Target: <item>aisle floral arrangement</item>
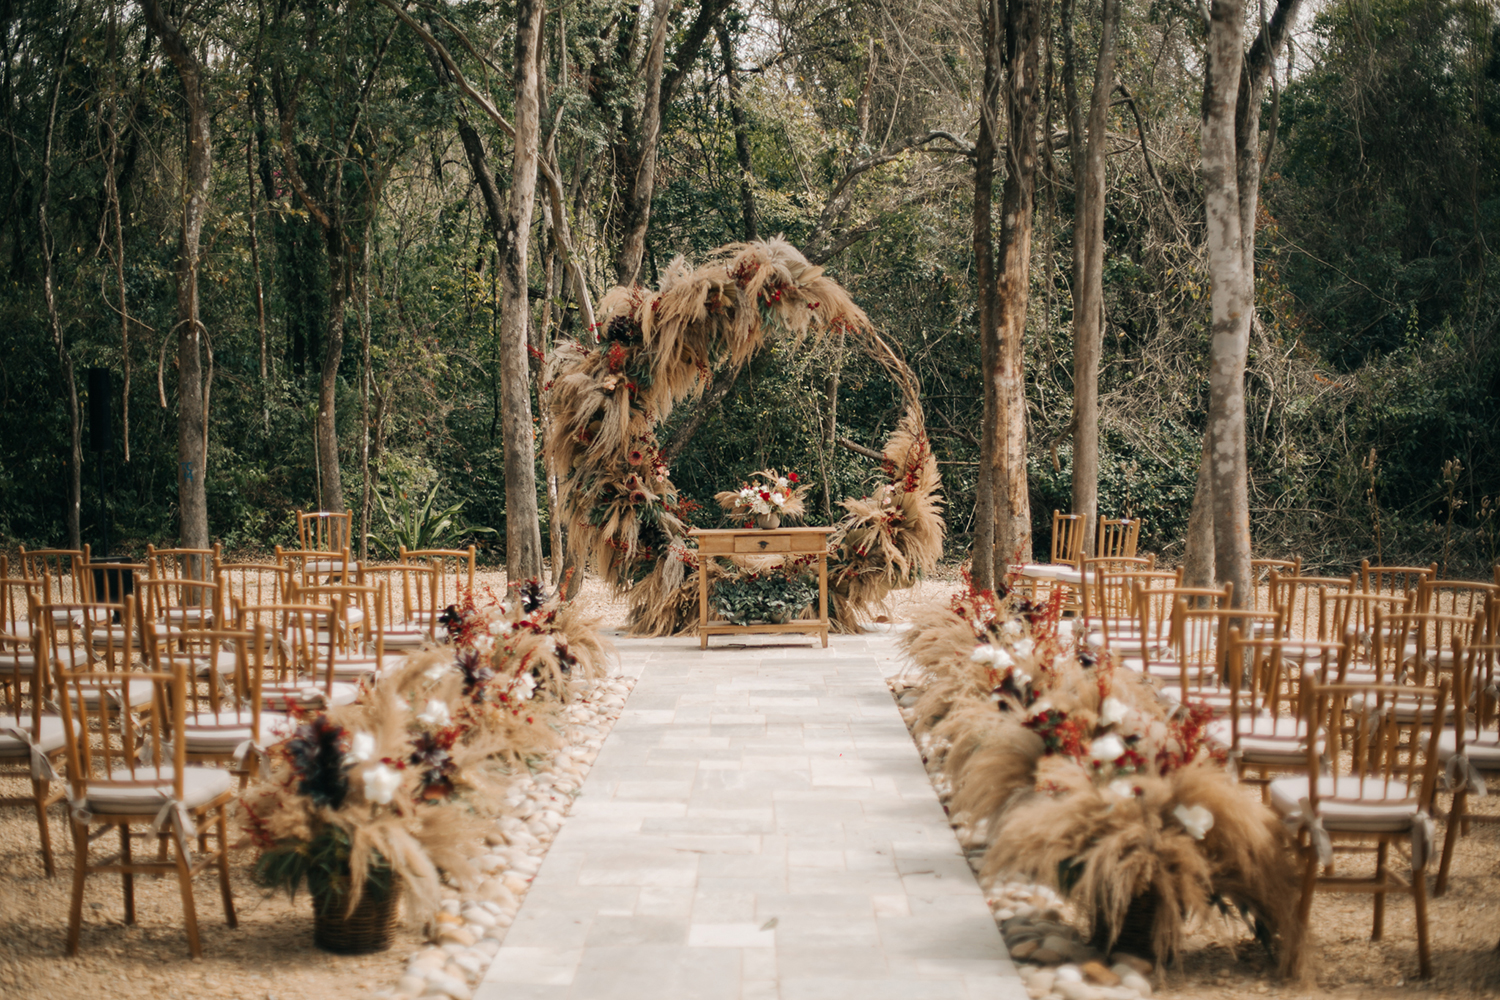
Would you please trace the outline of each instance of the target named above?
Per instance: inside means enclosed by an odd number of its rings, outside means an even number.
[[[266,883],[294,894],[305,881],[320,917],[352,913],[366,894],[404,893],[410,914],[425,919],[437,908],[442,880],[468,885],[479,873],[472,865],[501,800],[497,777],[558,746],[561,708],[590,682],[606,674],[608,651],[593,619],[528,580],[501,599],[490,593],[469,596],[442,614],[450,644],[406,657],[362,693],[357,703],[302,717],[293,737],[272,751],[273,771],[243,796],[245,823],[260,854],[256,870]]]
[[[793,471],[780,476],[774,468],[754,472],[755,481],[745,483],[737,490],[721,491],[714,496],[722,508],[733,517],[740,518],[775,515],[779,518],[801,518],[805,513],[805,496],[810,488],[808,484],[799,484],[799,475]]]
[[[931,606],[915,614],[912,629],[902,638],[903,650],[926,673],[926,691],[916,704],[916,729],[952,784],[954,819],[971,825],[988,847],[982,873],[987,879],[1005,875],[1047,882],[1065,892],[1091,924],[1096,941],[1107,948],[1127,933],[1165,962],[1180,951],[1189,928],[1214,912],[1238,912],[1277,957],[1283,974],[1295,974],[1306,951],[1295,905],[1300,893],[1290,839],[1272,812],[1242,790],[1224,762],[1224,751],[1207,737],[1211,713],[1207,706],[1175,706],[1162,700],[1148,679],[1063,638],[1057,603],[1042,607],[978,590],[970,583],[945,606]]]

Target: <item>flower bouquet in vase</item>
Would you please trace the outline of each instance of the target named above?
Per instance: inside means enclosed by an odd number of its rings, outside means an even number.
[[[744,484],[737,490],[720,491],[714,498],[731,516],[751,519],[756,527],[763,529],[773,529],[780,526],[782,518],[798,518],[805,514],[804,498],[811,485],[800,483],[796,472],[780,475],[773,469],[755,471],[753,480]]]

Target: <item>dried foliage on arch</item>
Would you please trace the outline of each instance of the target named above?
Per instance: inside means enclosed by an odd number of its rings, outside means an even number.
[[[846,512],[830,539],[830,614],[837,630],[854,631],[870,606],[936,568],[945,534],[938,470],[925,432],[916,379],[899,355],[877,335],[868,318],[843,289],[784,240],[723,246],[696,270],[680,257],[665,270],[659,290],[617,286],[599,304],[602,341],[594,347],[571,341],[557,347],[547,365],[547,401],[552,419],[548,444],[559,476],[559,502],[575,563],[591,567],[617,591],[630,595],[630,625],[636,634],[669,635],[696,626],[698,562],[668,470],[660,457],[655,429],[679,403],[703,391],[716,360],[741,365],[770,340],[790,345],[842,332],[880,363],[902,391],[905,414],[883,448],[885,479],[870,496],[841,501]]]

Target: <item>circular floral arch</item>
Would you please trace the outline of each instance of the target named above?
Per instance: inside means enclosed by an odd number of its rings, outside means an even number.
[[[870,605],[936,567],[944,535],[939,475],[925,432],[916,379],[901,357],[885,343],[846,291],[785,241],[777,240],[723,246],[695,270],[679,257],[664,272],[659,290],[617,286],[599,303],[601,342],[592,346],[570,341],[557,349],[548,363],[549,448],[559,477],[559,502],[573,565],[591,565],[617,592],[629,592],[631,629],[638,634],[672,634],[696,626],[698,562],[669,472],[660,456],[655,430],[679,403],[703,391],[716,360],[740,365],[773,339],[792,345],[842,332],[883,366],[902,392],[906,412],[884,447],[884,479],[870,496],[840,502],[846,512],[830,537],[830,613],[838,630],[854,631]]]

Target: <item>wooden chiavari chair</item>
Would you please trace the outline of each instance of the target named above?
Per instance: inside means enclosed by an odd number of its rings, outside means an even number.
[[[1137,518],[1108,519],[1100,518],[1097,525],[1095,558],[1107,559],[1136,557],[1141,520]]]

